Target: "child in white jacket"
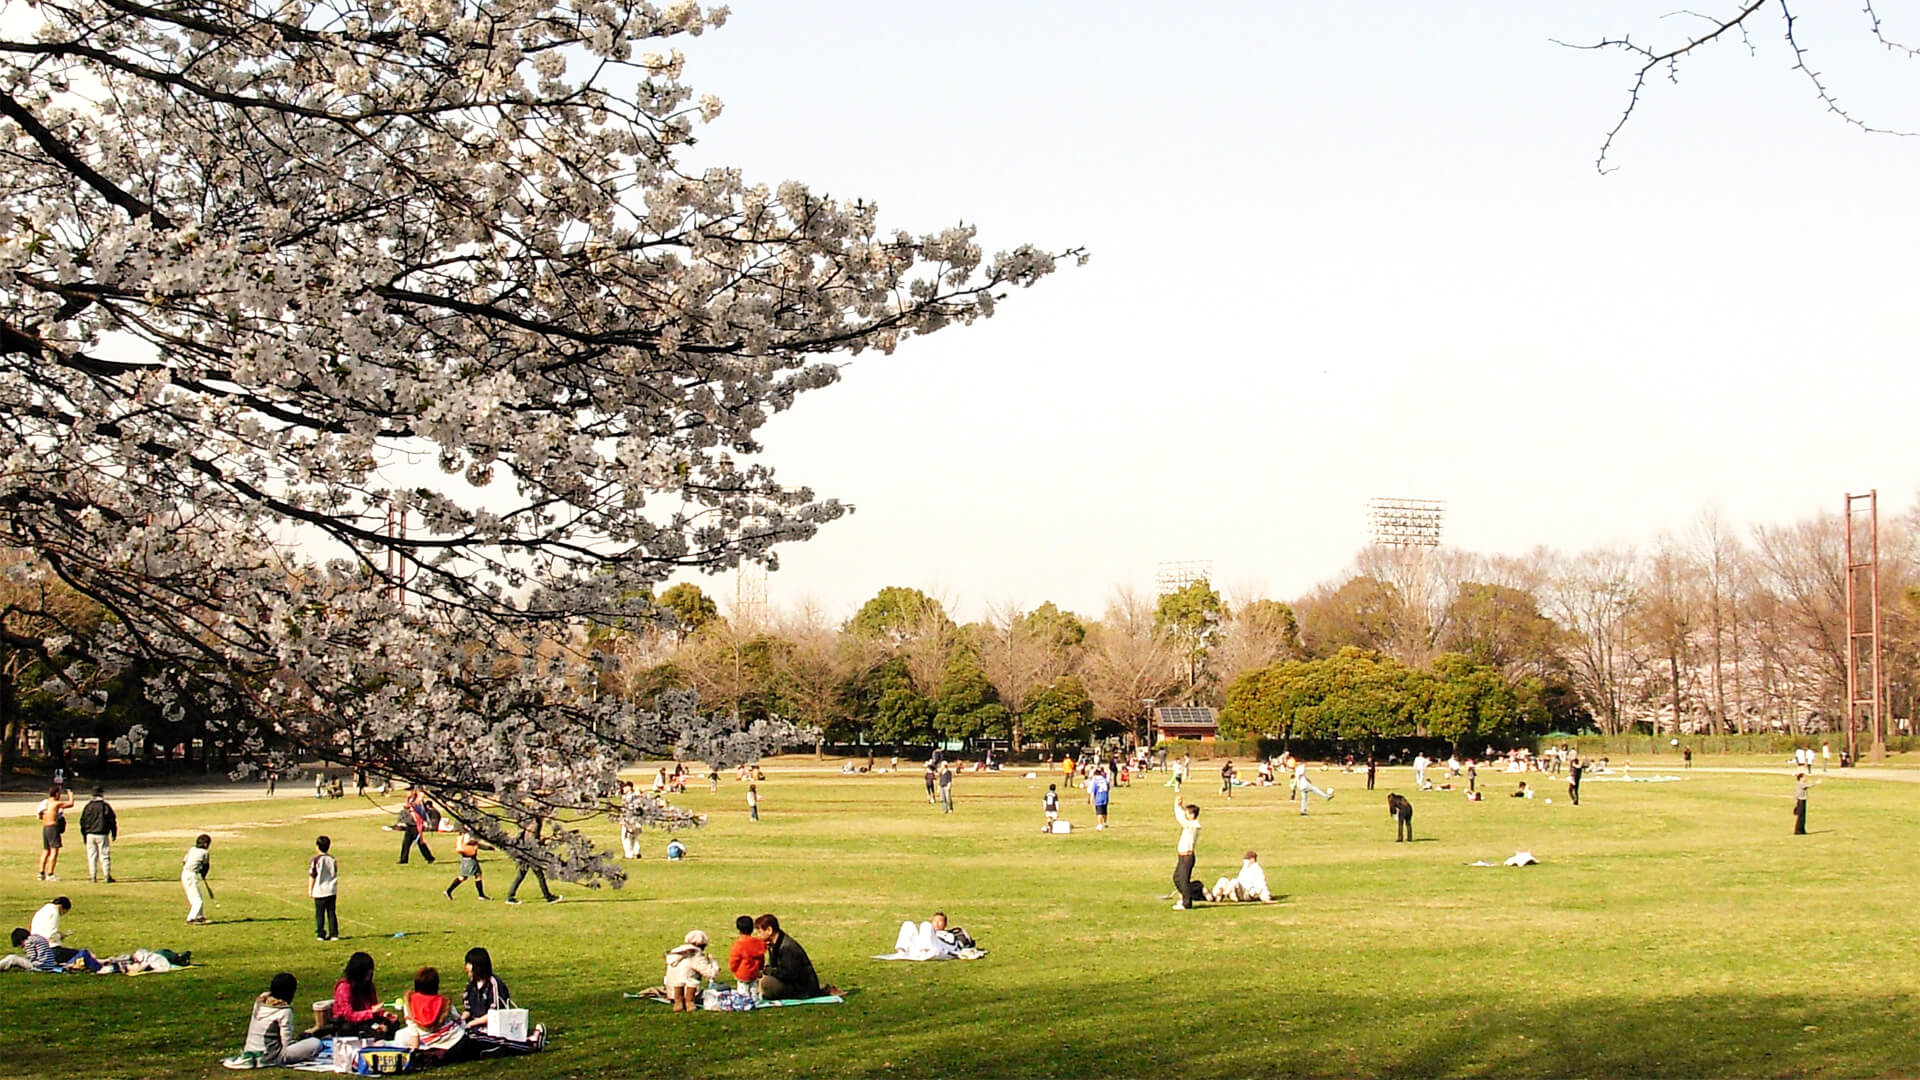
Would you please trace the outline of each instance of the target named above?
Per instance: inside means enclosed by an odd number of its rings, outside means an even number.
[[[696,929],[688,932],[682,945],[665,953],[666,967],[663,983],[668,992],[674,1011],[697,1011],[699,1007],[697,1000],[703,981],[716,977],[719,969],[717,961],[707,954],[708,936],[702,931]]]

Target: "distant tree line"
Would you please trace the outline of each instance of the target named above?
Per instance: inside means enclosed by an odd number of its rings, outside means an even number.
[[[1845,585],[1838,514],[1737,532],[1708,512],[1683,536],[1663,535],[1647,546],[1492,557],[1445,549],[1367,547],[1346,572],[1289,602],[1262,597],[1228,598],[1205,580],[1155,598],[1119,588],[1097,618],[1053,605],[990,608],[978,622],[958,622],[939,599],[912,587],[885,587],[842,621],[805,606],[758,623],[723,617],[715,601],[692,582],[672,585],[657,596],[658,622],[578,631],[573,640],[526,643],[525,663],[571,651],[596,658],[597,692],[649,702],[665,691],[694,691],[703,709],[743,721],[784,719],[814,731],[817,744],[919,745],[956,740],[1004,740],[1017,747],[1077,744],[1097,735],[1144,738],[1153,705],[1199,704],[1220,707],[1222,736],[1356,741],[1418,737],[1470,744],[1558,732],[1800,733],[1842,725],[1845,693]],[[84,686],[85,635],[70,631],[111,617],[58,585],[6,586],[5,605],[0,711],[5,766],[10,769],[31,730],[55,758],[76,738],[147,760],[196,753],[202,766],[247,749],[231,738],[216,696],[200,709],[147,706],[137,670]],[[1881,533],[1886,682],[1896,733],[1906,730],[1920,667],[1920,576],[1914,573],[1915,510],[1888,517]]]

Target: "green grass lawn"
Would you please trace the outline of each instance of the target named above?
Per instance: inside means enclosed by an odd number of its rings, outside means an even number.
[[[204,968],[141,978],[0,974],[0,1077],[225,1076],[216,1059],[239,1046],[250,1001],[278,969],[298,975],[302,1002],[326,997],[350,951],[371,951],[384,995],[403,990],[417,966],[434,964],[454,983],[466,948],[480,943],[553,1042],[541,1057],[458,1066],[452,1074],[480,1077],[947,1077],[1364,1075],[1910,1076],[1920,1072],[1915,1030],[1918,785],[1857,776],[1815,790],[1809,837],[1791,837],[1791,782],[1782,776],[1694,771],[1678,783],[1589,782],[1577,809],[1553,778],[1531,778],[1552,803],[1506,799],[1512,777],[1484,775],[1493,797],[1473,805],[1456,793],[1412,793],[1409,770],[1385,770],[1374,794],[1359,775],[1318,774],[1338,795],[1302,818],[1277,789],[1241,789],[1230,803],[1199,782],[1188,790],[1204,808],[1198,877],[1233,873],[1244,848],[1258,849],[1282,903],[1170,911],[1171,793],[1156,781],[1115,792],[1112,831],[1098,833],[1077,791],[1064,800],[1073,835],[1040,836],[1042,781],[1009,774],[958,777],[958,812],[945,817],[924,802],[919,774],[843,777],[799,758],[770,767],[760,824],[746,822],[743,784],[691,791],[683,802],[713,820],[685,837],[694,858],[669,865],[657,832],[621,891],[556,883],[566,902],[516,906],[441,898],[453,864],[398,866],[390,815],[353,800],[317,802],[290,785],[277,800],[123,812],[114,886],[88,885],[76,826],[57,887],[33,880],[39,829],[29,818],[0,822],[0,905],[19,926],[54,892],[72,896],[69,940],[105,954],[144,945],[191,949]],[[773,911],[847,996],[844,1006],[691,1016],[620,996],[660,981],[665,950],[698,926],[724,956],[735,914]],[[901,923],[939,907],[992,951],[974,963],[880,963]],[[342,942],[316,942],[302,884],[312,836],[330,833],[341,864]],[[200,830],[214,833],[215,926],[185,927],[180,855]],[[1390,788],[1413,796],[1419,842],[1397,845],[1383,803]],[[1469,868],[1523,848],[1543,861],[1532,869]],[[486,865],[495,896],[505,891],[511,866],[496,856]]]

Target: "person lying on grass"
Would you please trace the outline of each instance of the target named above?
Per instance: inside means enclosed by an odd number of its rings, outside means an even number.
[[[102,964],[86,949],[66,949],[52,945],[47,939],[24,928],[16,927],[11,933],[12,946],[22,950],[27,966],[32,970],[45,973],[60,973],[70,971],[98,972]]]

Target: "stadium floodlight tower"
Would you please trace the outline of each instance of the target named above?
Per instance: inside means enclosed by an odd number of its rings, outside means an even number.
[[[1378,545],[1397,548],[1436,547],[1440,545],[1445,502],[1441,500],[1375,497],[1368,502],[1368,513],[1372,542]]]
[[[1196,581],[1211,581],[1212,560],[1183,560],[1158,563],[1156,577],[1157,593],[1162,596],[1179,592]]]

